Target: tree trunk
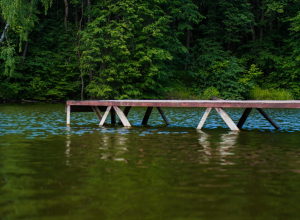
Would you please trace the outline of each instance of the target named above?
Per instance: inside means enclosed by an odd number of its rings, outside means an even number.
[[[280,32],[280,22],[278,18],[279,16],[277,18],[277,30],[279,34]],[[278,49],[280,50],[281,45],[280,40],[280,38],[277,38],[278,44]]]
[[[81,100],[84,100],[84,79],[82,74],[82,70],[81,73],[81,80],[82,84],[81,91]]]
[[[80,70],[81,75],[81,77],[80,75],[82,85],[81,88],[81,100],[85,99],[84,98],[84,80],[82,70]],[[78,54],[78,68],[80,69],[80,62],[81,58],[80,49],[79,50],[80,46],[80,34],[79,37],[78,52],[77,50]]]
[[[260,32],[260,41],[264,40],[263,39],[263,28],[264,24],[263,26],[264,18],[264,10],[262,9],[261,19]]]
[[[7,22],[2,34],[0,40],[0,48],[2,45],[2,43],[6,35],[8,28],[9,25],[8,22]]]
[[[24,51],[23,52],[22,65],[23,67],[25,62],[28,46],[28,39],[25,44]]]
[[[187,30],[187,45],[186,43],[187,47],[186,45],[188,52],[186,57],[186,61],[187,62],[189,54],[190,43],[191,31],[189,30]],[[188,68],[188,64],[186,63],[184,68],[184,69],[186,72]]]
[[[252,30],[252,35],[254,43],[254,51],[257,57],[256,41],[256,36],[254,27],[252,23],[250,23],[250,26]]]
[[[248,33],[245,33],[245,35],[247,43],[249,42],[249,40]]]
[[[254,43],[256,40],[256,35],[254,27],[252,23],[250,23],[250,27],[252,31],[252,35]]]
[[[89,0],[87,0],[88,15],[88,25],[91,21],[91,14],[90,16],[91,8],[91,1]],[[93,69],[92,71],[90,68],[89,73],[90,82],[92,82],[94,73],[93,74]],[[92,65],[92,62],[89,63]]]
[[[74,9],[74,15],[76,27],[78,25],[79,21],[78,22],[79,18],[78,13],[78,8],[76,5]]]
[[[92,22],[91,21],[91,14],[90,16],[91,10],[91,1],[89,0],[87,0],[88,16],[88,23]]]
[[[83,74],[81,69],[80,73],[81,71],[81,80],[82,84],[81,89],[81,100],[85,99],[84,98],[84,79]],[[78,36],[78,66],[80,70],[80,62],[81,58],[80,49],[80,33]],[[84,13],[83,10],[83,0],[82,0],[81,5],[82,9],[81,14],[81,18],[79,24],[79,31],[81,31],[82,22]]]
[[[82,24],[84,13],[83,5],[84,7],[83,2],[83,0],[82,0],[81,5],[82,10],[81,13],[81,18],[79,24],[79,30],[81,31]],[[79,39],[80,41],[80,36]]]
[[[67,33],[68,26],[67,21],[68,23],[68,9],[69,11],[68,5],[68,1],[66,0],[64,0],[65,8],[65,14],[64,18],[65,28],[65,32]]]
[[[56,2],[56,18],[58,21],[59,15],[59,7],[58,0]]]
[[[271,17],[269,25],[269,34],[271,34],[273,29],[273,13],[271,10],[271,16],[269,17]]]

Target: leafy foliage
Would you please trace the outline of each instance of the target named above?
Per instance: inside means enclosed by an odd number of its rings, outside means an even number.
[[[209,99],[218,98],[219,94],[220,94],[218,90],[219,89],[217,89],[214,87],[209,87],[208,90],[207,88],[203,94],[203,99]]]
[[[280,89],[288,90],[297,100],[300,96],[300,34],[300,5],[298,0],[269,0],[261,1],[235,0],[231,1],[225,0],[206,1],[202,0],[113,0],[101,1],[89,0],[85,1],[77,0],[54,1],[50,0],[26,1],[22,0],[0,0],[1,17],[0,22],[0,89],[1,99],[36,99],[40,100],[93,98],[102,99],[151,99],[164,98],[166,93],[174,93],[179,84],[181,93],[186,97],[203,95],[208,88],[214,88],[219,91],[219,96],[225,99],[245,99],[251,97],[250,91],[257,87],[274,91]]]

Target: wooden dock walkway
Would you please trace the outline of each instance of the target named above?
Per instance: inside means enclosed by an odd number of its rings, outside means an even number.
[[[153,107],[156,107],[167,125],[170,124],[166,116],[160,107],[191,107],[195,108],[199,107],[203,108],[207,108],[197,127],[200,130],[203,126],[212,108],[215,108],[219,114],[231,130],[238,131],[244,124],[250,113],[253,108],[256,108],[261,115],[273,125],[277,129],[281,129],[266,113],[262,108],[300,108],[300,101],[270,101],[266,100],[262,101],[250,100],[244,101],[210,100],[89,100],[85,101],[66,101],[67,125],[70,125],[70,116],[71,112],[94,112],[100,121],[100,126],[104,125],[107,117],[111,112],[111,120],[112,124],[116,124],[116,114],[119,116],[120,120],[119,124],[122,124],[127,127],[131,126],[127,118],[129,112],[132,107],[148,107],[142,121],[142,124],[146,125],[153,109]],[[246,108],[237,125],[232,120],[223,108]],[[123,112],[120,107],[125,107]]]

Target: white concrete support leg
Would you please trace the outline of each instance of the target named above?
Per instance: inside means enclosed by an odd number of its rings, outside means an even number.
[[[239,131],[238,127],[235,124],[225,111],[221,108],[215,108],[219,114],[228,126],[232,131]]]
[[[207,108],[199,124],[197,128],[197,130],[201,130],[210,112],[212,108]]]
[[[66,122],[67,125],[70,125],[70,118],[71,106],[69,105],[67,105],[66,108],[67,115]]]
[[[112,107],[113,106],[108,106],[105,113],[104,114],[100,122],[99,126],[103,126],[110,111]]]
[[[113,106],[113,107],[115,111],[119,117],[121,121],[123,124],[123,126],[127,127],[131,127],[131,126],[127,118],[121,109],[117,106]]]
[[[127,106],[127,108],[126,106],[123,112],[126,117],[127,117],[131,108],[131,106]],[[121,125],[123,124],[121,120],[119,120],[118,124]]]

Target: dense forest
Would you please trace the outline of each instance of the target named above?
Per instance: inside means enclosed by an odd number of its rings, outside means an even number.
[[[211,94],[226,99],[250,99],[254,90],[258,95],[266,91],[274,94],[285,93],[289,98],[300,99],[300,0],[127,0],[0,0],[0,99],[25,99],[48,100],[85,99],[149,99],[176,98],[208,98]]]

